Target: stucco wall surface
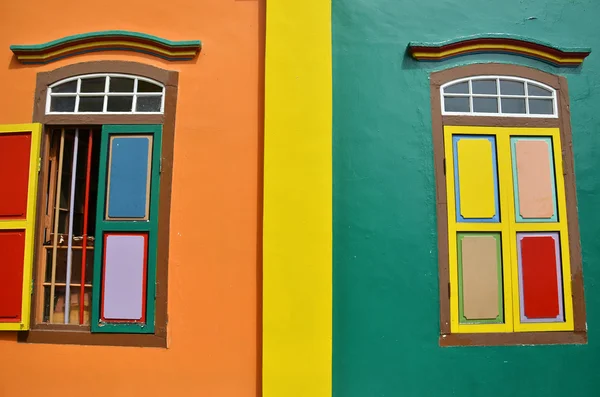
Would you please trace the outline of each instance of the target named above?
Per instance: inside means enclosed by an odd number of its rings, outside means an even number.
[[[68,0],[50,2],[41,0],[21,1],[1,0],[0,5],[0,108],[0,123],[31,123],[36,73],[78,62],[96,60],[133,60],[180,72],[176,122],[169,269],[169,349],[43,345],[16,343],[16,333],[0,333],[0,396],[54,396],[77,393],[87,396],[199,396],[232,397],[255,396],[258,385],[257,343],[259,318],[257,308],[260,254],[259,231],[262,160],[262,84],[264,29],[264,0],[172,0],[164,2],[105,0],[99,3]],[[10,44],[37,44],[73,34],[114,29],[142,32],[173,40],[202,40],[204,49],[196,60],[188,62],[170,62],[132,52],[110,52],[73,57],[44,66],[23,66],[13,59]]]
[[[334,239],[333,396],[338,397],[393,396],[421,397],[440,396],[600,396],[600,290],[597,283],[600,277],[600,225],[597,208],[599,203],[600,97],[600,2],[593,0],[505,0],[497,2],[476,0],[333,0],[333,117]],[[429,72],[468,63],[493,61],[525,65],[567,77],[570,94],[575,165],[589,336],[588,345],[570,346],[440,348],[438,344],[439,322],[436,217],[429,84]],[[578,70],[559,69],[523,57],[492,55],[463,57],[441,63],[419,63],[404,55],[408,41],[437,42],[480,33],[505,33],[525,36],[566,47],[592,47],[592,53]]]

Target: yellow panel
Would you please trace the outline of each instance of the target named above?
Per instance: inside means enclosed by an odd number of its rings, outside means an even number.
[[[495,214],[494,170],[493,167],[492,146],[491,142],[486,139],[460,139],[457,144],[457,150],[460,199],[460,214],[465,218],[492,218]]]
[[[25,228],[25,244],[24,267],[22,293],[22,300],[21,323],[0,323],[0,331],[9,330],[28,330],[30,323],[31,293],[34,241],[34,234],[38,177],[38,168],[42,126],[38,123],[32,124],[0,125],[0,133],[31,132],[32,136],[30,152],[30,163],[27,205],[27,212],[25,221],[6,221],[0,223],[0,229]]]
[[[263,262],[263,397],[330,397],[332,377],[332,161],[331,129],[332,123],[331,2],[326,0],[268,0],[267,7],[265,117]]]

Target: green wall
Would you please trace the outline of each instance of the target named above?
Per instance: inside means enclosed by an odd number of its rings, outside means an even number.
[[[600,275],[600,170],[600,0],[333,0],[334,208],[334,287],[333,392],[334,397],[447,396],[600,396],[600,289],[596,285]],[[520,64],[567,76],[569,83],[589,338],[588,345],[439,348],[438,344],[439,324],[436,217],[428,73],[457,65],[490,61]],[[417,63],[404,54],[408,41],[436,42],[479,33],[507,33],[529,37],[565,47],[592,47],[592,53],[577,70],[559,69],[526,58],[492,55],[458,58],[444,63]]]

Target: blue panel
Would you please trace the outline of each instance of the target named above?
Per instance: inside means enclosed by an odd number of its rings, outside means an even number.
[[[453,135],[452,139],[453,149],[454,177],[456,212],[456,222],[475,223],[496,223],[500,222],[499,202],[498,179],[497,158],[495,136],[477,135]],[[459,139],[484,139],[489,140],[492,146],[492,154],[494,185],[495,215],[491,218],[484,218],[480,219],[470,218],[465,218],[461,215],[460,196],[460,188],[457,149]]]
[[[108,192],[107,217],[112,219],[117,218],[146,218],[148,211],[149,180],[150,154],[151,140],[149,136],[126,137],[113,137],[110,142],[110,160],[108,178]]]

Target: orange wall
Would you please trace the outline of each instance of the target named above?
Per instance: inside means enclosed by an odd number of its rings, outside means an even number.
[[[235,397],[256,396],[259,388],[259,313],[257,309],[260,274],[260,199],[262,167],[262,108],[264,17],[264,0],[106,0],[90,3],[80,0],[0,0],[0,123],[31,123],[36,73],[77,62],[103,59],[134,60],[181,72],[176,123],[169,271],[169,349],[22,344],[16,342],[16,333],[0,333],[0,396],[56,396],[81,392],[83,396],[188,396]],[[35,44],[78,33],[111,29],[139,31],[173,40],[201,40],[204,48],[196,61],[172,63],[136,53],[116,52],[78,56],[44,66],[22,66],[11,57],[10,44]]]

